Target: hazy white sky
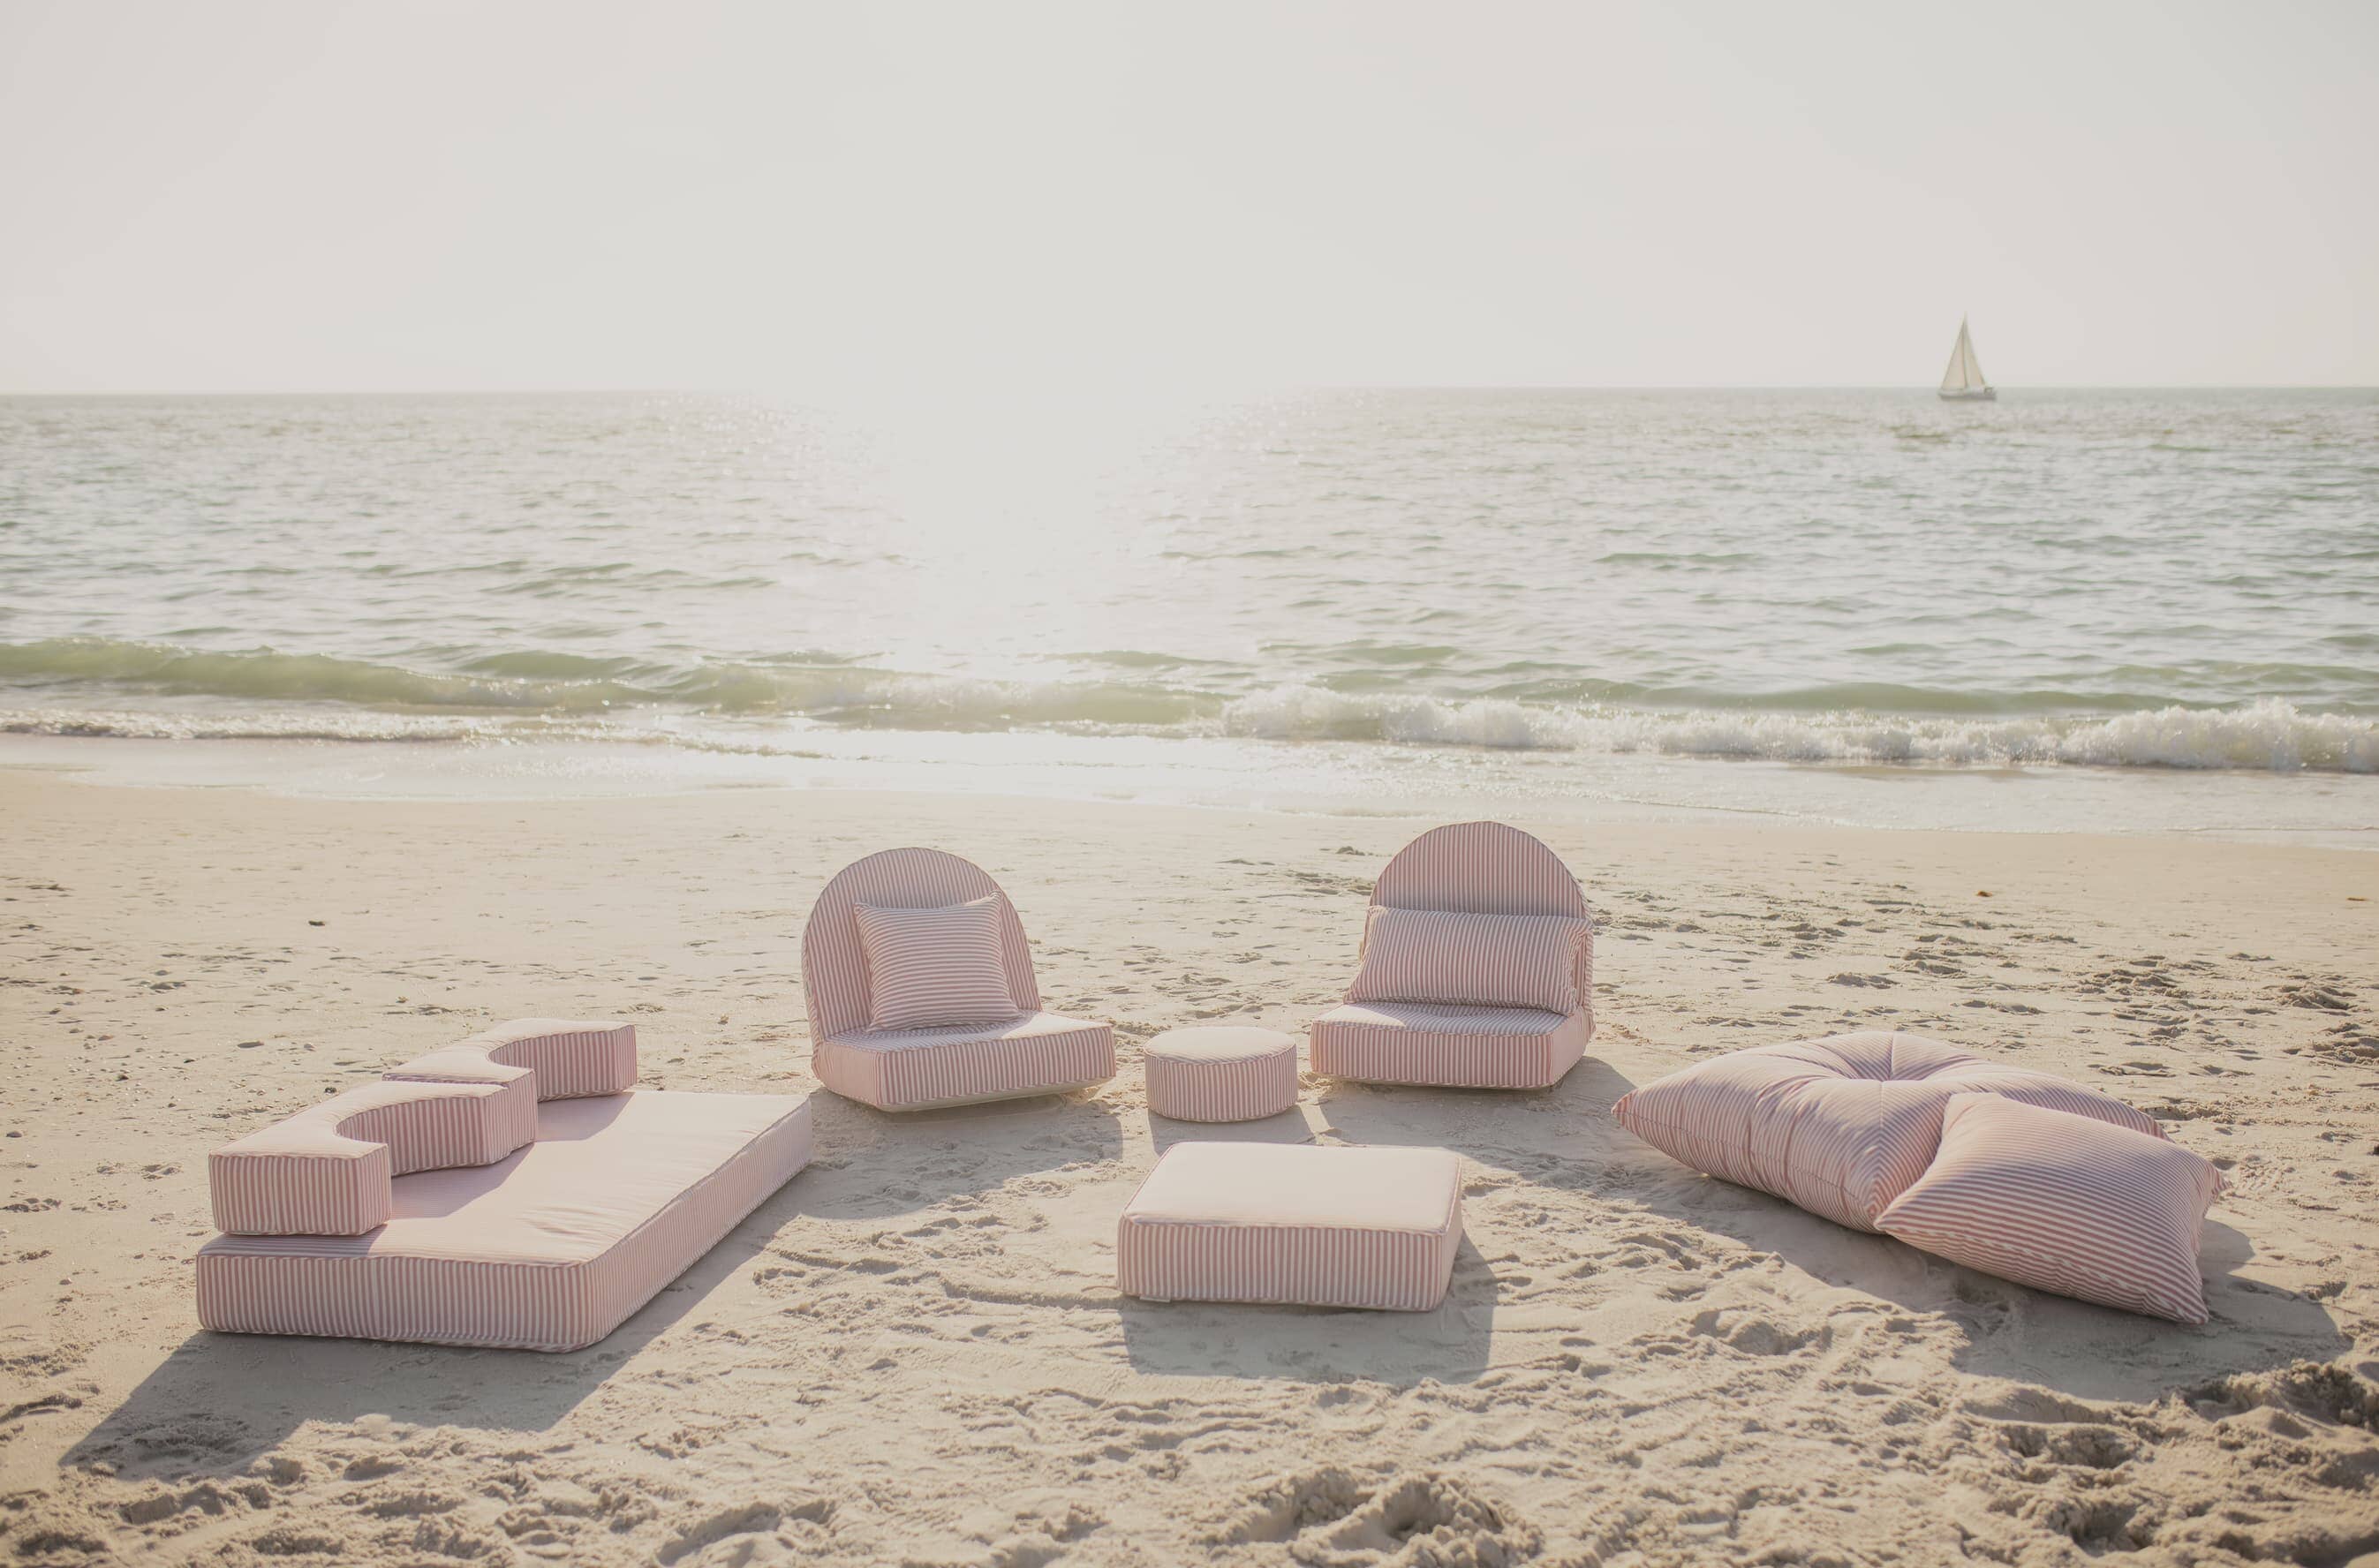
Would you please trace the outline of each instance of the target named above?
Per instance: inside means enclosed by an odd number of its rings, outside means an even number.
[[[1929,384],[1965,310],[1993,380],[2023,384],[2379,383],[2379,4],[1113,6],[179,4],[0,0],[0,391],[688,387],[818,392],[924,386],[1383,383]]]

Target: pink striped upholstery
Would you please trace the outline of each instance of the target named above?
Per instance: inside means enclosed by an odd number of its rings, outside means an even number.
[[[1943,1109],[1952,1096],[1970,1092],[1988,1093],[2162,1137],[2154,1118],[2083,1085],[1985,1058],[1925,1037],[1882,1031],[1866,1031],[1732,1053],[1639,1087],[1619,1100],[1612,1112],[1621,1126],[1688,1165],[1718,1177],[1774,1194],[1837,1223],[1871,1232],[1879,1214],[1924,1172],[1939,1144]]]
[[[1310,1027],[1310,1065],[1316,1074],[1372,1082],[1492,1089],[1541,1089],[1554,1084],[1583,1057],[1592,1026],[1586,1011],[1562,1014],[1522,1008],[1484,1008],[1392,1003],[1349,1004],[1322,1014]]]
[[[2192,1324],[2208,1321],[2198,1254],[2204,1216],[2224,1184],[2214,1164],[2189,1150],[2126,1128],[1986,1094],[1958,1094],[1947,1103],[1938,1153],[1921,1176],[1879,1214],[1878,1228],[1930,1253],[2035,1288]]]
[[[250,1235],[356,1235],[382,1224],[390,1216],[393,1178],[437,1167],[487,1164],[501,1159],[535,1136],[537,1111],[530,1083],[456,1085],[378,1082],[347,1092],[213,1152],[208,1161],[214,1222],[223,1232]]]
[[[876,1031],[1007,1022],[1019,1015],[1006,974],[1001,930],[1001,897],[995,895],[955,905],[919,909],[886,909],[861,902],[853,911],[869,976],[870,1028]]]
[[[1563,1014],[1580,1009],[1576,985],[1579,947],[1591,944],[1592,924],[1581,917],[1464,913],[1373,906],[1368,917],[1360,968],[1346,995],[1349,1002],[1401,1002],[1540,1009]]]
[[[1169,1149],[1124,1211],[1117,1227],[1117,1285],[1124,1294],[1157,1300],[1202,1300],[1413,1310],[1432,1310],[1444,1298],[1462,1233],[1459,1163],[1446,1150],[1185,1141]]]
[[[599,1340],[709,1248],[807,1162],[811,1118],[806,1097],[642,1092],[551,1102],[537,1110],[537,1140],[495,1165],[404,1176],[393,1182],[393,1217],[364,1236],[217,1236],[199,1250],[196,1272],[200,1321],[213,1331],[332,1335],[558,1351],[577,1349]]]
[[[813,1050],[813,1068],[827,1089],[882,1110],[904,1111],[1056,1092],[1106,1081],[1117,1071],[1113,1033],[1110,1025],[1036,1011],[1005,1024],[889,1031],[862,1031],[817,1042]]]
[[[1143,1048],[1148,1104],[1153,1113],[1179,1119],[1213,1122],[1247,1120],[1276,1115],[1295,1105],[1299,1092],[1297,1038],[1276,1031],[1245,1027],[1205,1027],[1169,1031],[1152,1038]]]
[[[1345,1005],[1323,1015],[1310,1028],[1310,1067],[1317,1074],[1365,1080],[1459,1087],[1536,1089],[1550,1087],[1581,1058],[1594,1030],[1592,918],[1574,876],[1548,847],[1519,829],[1489,821],[1443,826],[1422,835],[1392,859],[1374,887],[1358,975]],[[1562,917],[1586,925],[1560,927],[1556,947],[1567,946],[1568,974],[1547,973],[1539,934],[1553,934],[1555,927],[1515,926],[1493,954],[1469,954],[1468,943],[1491,939],[1492,927],[1468,927],[1461,940],[1431,940],[1429,922],[1412,928],[1432,955],[1425,961],[1405,958],[1414,947],[1404,939],[1389,969],[1399,974],[1427,969],[1432,989],[1497,989],[1488,973],[1528,977],[1534,995],[1564,1004],[1557,1008],[1479,1006],[1445,1001],[1364,1000],[1404,984],[1366,980],[1375,932],[1400,933],[1401,923],[1379,923],[1389,911],[1499,916]],[[1462,974],[1466,953],[1479,979]]]
[[[383,1074],[390,1080],[465,1083],[510,1081],[527,1072],[535,1075],[534,1093],[538,1100],[616,1094],[634,1086],[639,1067],[634,1025],[614,1020],[572,1020],[526,1018],[495,1025],[467,1039],[407,1062]]]
[[[802,957],[805,1003],[811,1027],[814,1071],[828,1089],[883,1110],[905,1110],[1059,1092],[1104,1081],[1115,1075],[1114,1034],[1107,1024],[1044,1012],[1026,938],[1011,903],[985,873],[960,857],[926,849],[899,849],[870,855],[839,872],[820,893],[804,929]],[[1009,995],[1020,1015],[999,1024],[872,1031],[867,966],[855,908],[863,903],[885,910],[936,908],[982,899],[996,899]]]

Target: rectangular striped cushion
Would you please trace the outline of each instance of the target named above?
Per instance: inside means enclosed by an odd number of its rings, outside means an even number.
[[[1368,920],[1361,966],[1348,993],[1348,1002],[1430,1003],[1532,1008],[1564,1015],[1578,1009],[1576,957],[1580,944],[1591,939],[1591,922],[1578,917],[1463,913],[1374,906]]]
[[[2095,1119],[1984,1093],[1965,1093],[1948,1101],[1938,1152],[1929,1167],[1878,1216],[1876,1227],[1929,1253],[2035,1288],[2192,1324],[2208,1320],[2198,1257],[2204,1215],[2223,1185],[2218,1170],[2204,1157],[2169,1141]]]
[[[884,908],[863,903],[852,906],[868,972],[871,1030],[894,1030],[1005,1022],[1020,1014],[1009,985],[1004,956],[997,896],[987,896],[962,904],[925,908]]]
[[[1167,1151],[1118,1220],[1117,1284],[1123,1293],[1150,1299],[1262,1303],[1430,1311],[1443,1300],[1463,1232],[1458,1161],[1444,1149],[1326,1147],[1233,1142],[1182,1142]]]

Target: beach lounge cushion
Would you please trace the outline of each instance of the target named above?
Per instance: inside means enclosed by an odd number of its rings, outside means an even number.
[[[955,905],[924,908],[881,908],[862,902],[853,909],[869,977],[870,1027],[877,1031],[1008,1021],[1020,1013],[1008,985],[1003,955],[997,894]]]
[[[1550,848],[1523,831],[1491,821],[1443,826],[1421,835],[1391,859],[1373,889],[1358,973],[1344,1005],[1324,1014],[1311,1027],[1308,1066],[1317,1074],[1363,1080],[1455,1087],[1540,1089],[1552,1085],[1579,1060],[1593,1032],[1593,951],[1591,916],[1575,877]],[[1387,992],[1444,992],[1440,997],[1395,998]],[[1522,999],[1500,1004],[1471,1001],[1483,995]],[[1477,917],[1518,917],[1508,925]],[[1373,943],[1387,944],[1375,964]]]
[[[1488,914],[1373,906],[1369,914],[1359,970],[1347,993],[1347,1001],[1449,1004],[1528,1008],[1564,1014],[1577,1009],[1578,951],[1591,941],[1591,923],[1576,916]]]
[[[1627,1129],[1696,1170],[1781,1197],[1810,1212],[1854,1228],[1875,1231],[1878,1216],[1920,1176],[1939,1145],[1944,1107],[1958,1093],[1983,1092],[2105,1122],[2156,1140],[2163,1136],[2155,1119],[2105,1094],[2056,1077],[1994,1061],[1926,1037],[1885,1031],[1863,1031],[1731,1053],[1668,1076],[1626,1093],[1612,1109],[1615,1119]]]
[[[2192,1324],[2208,1321],[2198,1254],[2204,1213],[2224,1185],[2210,1161],[2170,1141],[2108,1123],[1987,1094],[1965,1093],[1948,1101],[1938,1152],[1923,1174],[1878,1216],[1878,1228],[1929,1253],[2041,1290]]]
[[[1180,1119],[1214,1122],[1246,1120],[1274,1116],[1295,1105],[1300,1087],[1296,1036],[1253,1026],[1189,1027],[1164,1032],[1149,1040],[1142,1049],[1149,1109],[1154,1114]]]
[[[1375,1082],[1499,1089],[1543,1089],[1555,1083],[1582,1058],[1593,1027],[1589,1013],[1383,1002],[1345,1004],[1320,1016],[1310,1027],[1309,1062],[1316,1074]]]
[[[537,1114],[533,1077],[525,1075],[497,1083],[374,1082],[344,1092],[212,1152],[208,1160],[214,1224],[223,1232],[248,1235],[359,1235],[390,1219],[395,1178],[428,1169],[487,1164],[504,1158],[535,1136]]]
[[[1045,1011],[1025,935],[1011,904],[985,872],[957,856],[926,849],[900,849],[866,856],[830,878],[813,908],[803,935],[802,969],[815,1071],[828,1089],[883,1110],[904,1110],[1064,1091],[1105,1080],[1116,1072],[1113,1031],[1105,1023]],[[935,909],[988,899],[996,917],[1012,1014],[1001,1022],[874,1029],[867,964],[858,925],[859,905],[882,911]]]
[[[503,1083],[533,1075],[536,1100],[615,1094],[634,1086],[639,1071],[634,1025],[620,1021],[523,1019],[494,1025],[467,1039],[409,1061],[383,1074],[386,1079],[420,1081]]]
[[[1325,1147],[1235,1142],[1183,1142],[1168,1150],[1123,1212],[1118,1226],[1117,1285],[1126,1295],[1158,1300],[1194,1300],[1417,1310],[1437,1308],[1446,1294],[1462,1230],[1459,1163],[1443,1149]]]
[[[896,1031],[859,1031],[817,1042],[813,1052],[814,1069],[826,1087],[851,1099],[888,1111],[912,1110],[1061,1092],[1104,1082],[1117,1071],[1113,1031],[1105,1023],[1037,1011],[992,1026],[965,1025]]]
[[[331,1335],[557,1351],[577,1349],[600,1339],[703,1254],[808,1160],[811,1119],[806,1097],[641,1092],[549,1102],[538,1108],[537,1140],[494,1164],[422,1172],[393,1180],[391,1218],[362,1236],[220,1236],[201,1248],[196,1262],[200,1321],[213,1331]]]

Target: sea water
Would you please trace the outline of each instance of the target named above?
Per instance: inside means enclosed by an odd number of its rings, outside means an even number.
[[[973,789],[1322,809],[1634,808],[1926,826],[2272,831],[2351,843],[2379,826],[2379,393],[2360,391],[2036,392],[1973,406],[1901,391],[1345,391],[1127,410],[1091,396],[1052,405],[826,412],[792,399],[674,394],[0,399],[0,760],[82,756],[154,777],[255,770],[269,741],[273,782],[363,792],[810,784]],[[74,749],[46,737],[128,737],[150,745]]]

